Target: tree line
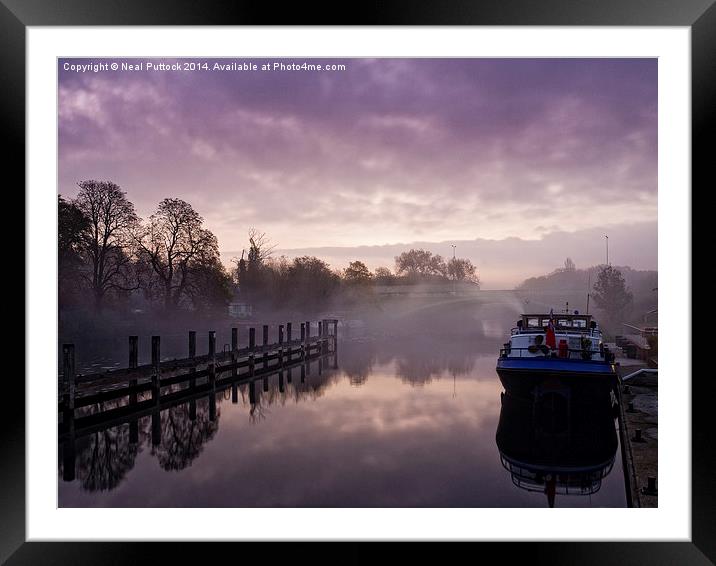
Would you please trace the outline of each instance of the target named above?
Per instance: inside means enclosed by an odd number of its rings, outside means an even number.
[[[654,309],[657,297],[655,293],[658,283],[658,273],[654,271],[638,271],[625,266],[600,265],[578,270],[570,257],[564,261],[564,267],[556,269],[547,275],[529,278],[518,286],[516,290],[544,292],[549,291],[560,292],[566,295],[574,293],[584,294],[588,293],[595,307],[599,308],[604,316],[604,322],[616,327],[627,320],[632,316],[641,317],[648,311]]]
[[[333,269],[318,257],[306,256],[289,259],[284,256],[274,257],[274,246],[266,234],[252,228],[248,232],[248,246],[229,270],[221,263],[217,238],[204,224],[204,220],[191,204],[179,198],[164,198],[148,218],[141,219],[124,191],[112,181],[85,180],[78,183],[79,190],[75,198],[68,199],[58,196],[58,277],[60,306],[88,308],[95,311],[126,307],[131,303],[138,303],[163,312],[189,311],[222,312],[233,298],[273,307],[294,306],[314,308],[336,298],[349,299],[363,297],[378,285],[433,283],[461,281],[479,285],[479,278],[474,265],[468,259],[454,258],[446,261],[439,255],[423,249],[411,249],[395,257],[395,268],[380,267],[371,272],[362,261],[353,261],[344,270]]]

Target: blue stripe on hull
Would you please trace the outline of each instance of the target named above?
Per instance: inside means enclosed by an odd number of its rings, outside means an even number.
[[[498,358],[497,367],[498,371],[541,373],[579,374],[598,375],[616,375],[615,367],[611,364],[603,362],[576,360],[570,360],[554,358],[531,357],[529,358]]]

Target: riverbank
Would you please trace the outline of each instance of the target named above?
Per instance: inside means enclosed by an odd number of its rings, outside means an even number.
[[[647,366],[642,361],[627,359],[618,359],[620,380],[620,435],[622,446],[626,486],[629,504],[634,507],[658,507],[658,377],[654,374],[643,374],[628,378],[628,376]]]

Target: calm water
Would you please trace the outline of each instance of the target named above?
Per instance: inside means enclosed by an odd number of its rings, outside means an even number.
[[[214,408],[207,397],[162,411],[155,423],[155,446],[152,441],[152,416],[138,418],[133,431],[128,423],[76,439],[75,480],[63,481],[63,455],[68,446],[60,444],[59,506],[166,507],[176,506],[229,507],[315,506],[320,507],[513,507],[546,506],[552,494],[555,506],[625,506],[624,482],[614,420],[606,403],[587,409],[573,401],[570,407],[550,399],[536,411],[533,403],[506,395],[495,372],[495,353],[470,353],[470,344],[409,341],[381,349],[380,341],[342,342],[337,360],[312,363],[302,383],[299,369],[269,377],[268,392],[259,378],[252,397],[248,385],[240,385],[233,400],[231,388],[217,394]],[[552,483],[539,466],[545,464],[562,470]],[[575,475],[574,466],[592,471]],[[489,343],[485,350],[496,352]]]

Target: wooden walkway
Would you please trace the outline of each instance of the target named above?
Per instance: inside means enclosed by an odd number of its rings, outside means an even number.
[[[152,363],[138,366],[138,336],[129,336],[129,368],[82,375],[75,374],[74,344],[63,344],[63,377],[59,389],[58,407],[60,416],[59,436],[88,434],[97,429],[106,428],[108,424],[126,422],[128,418],[169,407],[245,381],[253,384],[253,380],[296,367],[303,367],[306,362],[337,352],[337,320],[327,319],[318,322],[318,336],[310,336],[310,322],[300,323],[300,337],[293,340],[291,323],[278,326],[278,342],[268,344],[269,326],[263,325],[262,344],[256,345],[255,328],[249,328],[249,345],[239,349],[237,328],[232,328],[232,347],[230,351],[216,352],[216,339],[214,330],[209,332],[209,350],[206,355],[196,356],[196,332],[189,332],[189,357],[160,362],[160,336],[152,336]],[[98,406],[102,409],[109,402],[108,409],[96,411]]]

